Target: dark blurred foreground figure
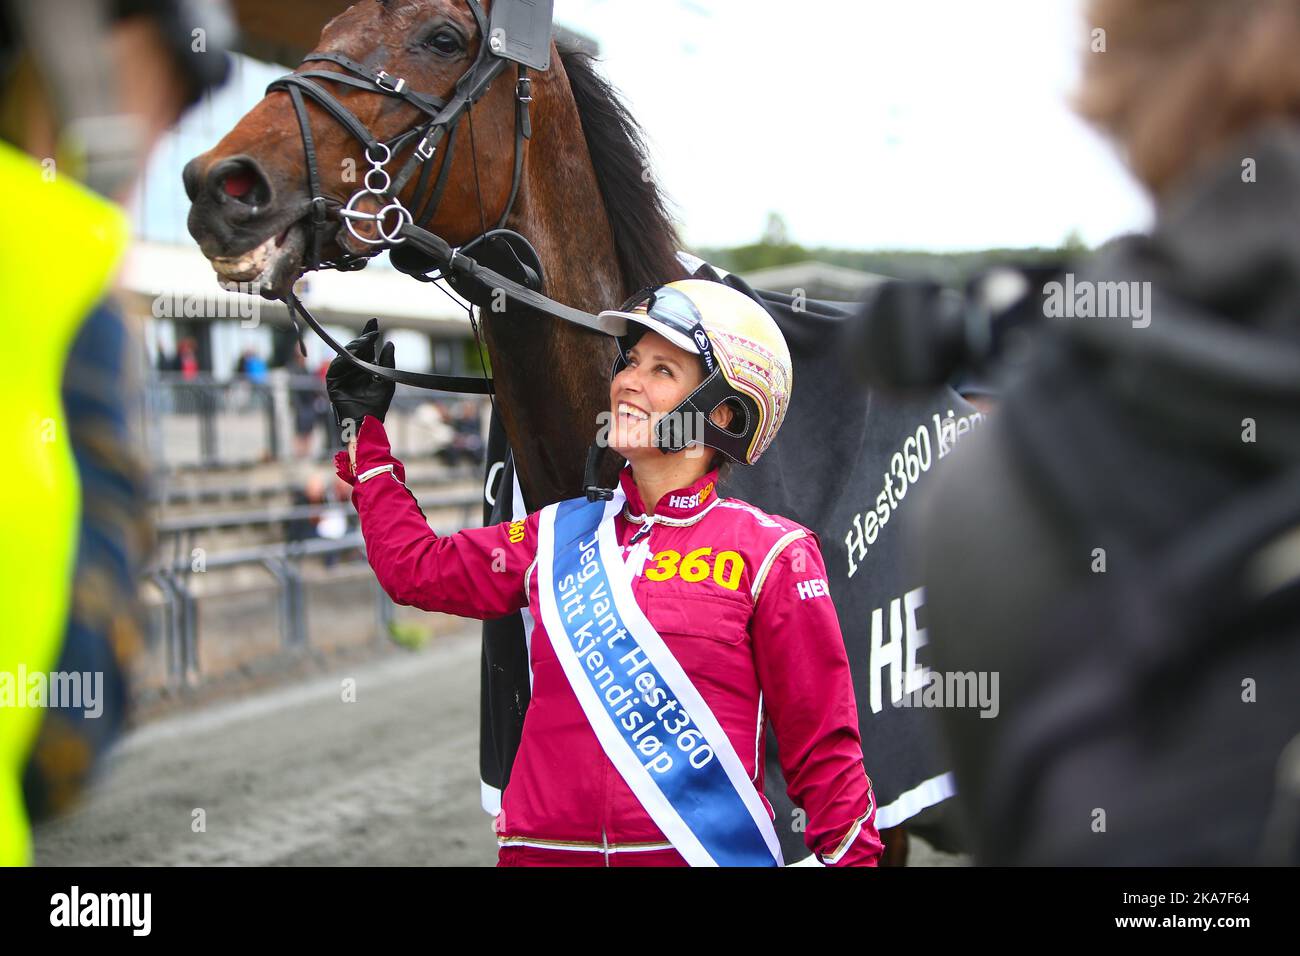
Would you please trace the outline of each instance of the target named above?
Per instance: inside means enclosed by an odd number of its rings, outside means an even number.
[[[1094,0],[1087,23],[1105,30],[1106,52],[1089,54],[1081,111],[1114,137],[1158,202],[1154,232],[1119,241],[1074,273],[1074,289],[1131,298],[1123,314],[1108,318],[1064,318],[1042,333],[1034,357],[990,423],[961,446],[930,502],[925,543],[930,635],[938,672],[1000,672],[1000,711],[990,720],[973,709],[942,709],[963,809],[980,863],[1002,864],[1300,863],[1300,219],[1300,1],[1268,0],[1224,4],[1210,0]]]

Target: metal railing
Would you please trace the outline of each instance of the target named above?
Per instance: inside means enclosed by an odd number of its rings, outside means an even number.
[[[162,597],[162,643],[165,649],[167,682],[172,685],[200,683],[202,677],[198,606],[200,597],[194,590],[194,575],[244,566],[263,568],[275,583],[280,649],[305,648],[310,644],[304,595],[303,561],[315,557],[337,557],[353,553],[364,558],[364,540],[359,530],[352,530],[341,538],[277,542],[203,555],[201,567],[196,569],[193,550],[189,546],[199,530],[239,527],[318,517],[335,506],[315,504],[224,515],[204,515],[166,520],[157,526],[161,536],[172,538],[171,555],[153,566],[144,576],[157,586]],[[470,525],[473,512],[481,503],[478,493],[453,492],[422,495],[422,508],[461,508],[463,521],[435,526],[435,533],[445,536]],[[384,634],[393,618],[395,606],[376,581],[372,581],[378,634]]]
[[[177,372],[151,372],[143,405],[143,432],[150,457],[156,467],[166,470],[242,466],[264,462],[327,458],[336,448],[335,425],[320,377],[275,370],[263,384],[245,379],[221,382],[205,374],[188,378]],[[399,387],[386,424],[396,454],[415,457],[436,455],[463,461],[481,461],[482,428],[477,428],[478,440],[466,440],[466,429],[455,427],[454,421],[480,415],[487,401],[480,397],[447,397]]]

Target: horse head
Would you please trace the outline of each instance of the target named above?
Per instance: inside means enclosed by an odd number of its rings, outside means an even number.
[[[302,271],[314,267],[313,252],[326,262],[357,261],[377,252],[381,222],[353,219],[355,234],[344,227],[340,212],[366,186],[382,182],[382,177],[366,180],[380,158],[387,158],[385,175],[393,178],[421,145],[420,133],[432,114],[407,99],[383,93],[396,87],[429,103],[449,102],[480,55],[485,23],[466,0],[371,0],[353,5],[326,24],[315,52],[331,58],[305,61],[294,73],[326,91],[379,143],[401,142],[389,158],[374,150],[368,158],[366,143],[311,95],[301,97],[308,128],[306,137],[288,85],[277,85],[212,149],[187,163],[182,178],[192,203],[187,227],[223,282],[251,283],[268,298],[282,298]],[[453,244],[464,243],[502,216],[512,192],[516,138],[516,82],[510,73],[488,87],[477,107],[464,112],[473,141],[453,125],[463,144],[460,149],[435,148],[428,176],[411,175],[396,196],[415,215],[418,188],[426,200],[436,178],[446,178],[436,209],[428,209],[427,226]],[[363,214],[377,214],[384,204],[368,193],[352,206]],[[314,215],[326,221],[319,250],[312,248]],[[320,199],[315,203],[308,167],[314,162]],[[367,89],[365,74],[378,80]],[[338,75],[338,82],[320,74]]]

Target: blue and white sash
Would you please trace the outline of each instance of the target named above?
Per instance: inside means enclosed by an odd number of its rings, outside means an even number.
[[[688,676],[636,602],[613,524],[626,499],[620,489],[609,503],[572,499],[544,508],[540,516],[537,574],[542,621],[566,676],[603,749],[654,822],[691,866],[780,866],[780,846],[767,811],[731,743]]]

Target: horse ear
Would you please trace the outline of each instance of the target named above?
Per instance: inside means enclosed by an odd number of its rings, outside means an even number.
[[[553,11],[553,0],[494,0],[490,16],[489,43],[493,54],[537,70],[548,70],[550,63]]]

